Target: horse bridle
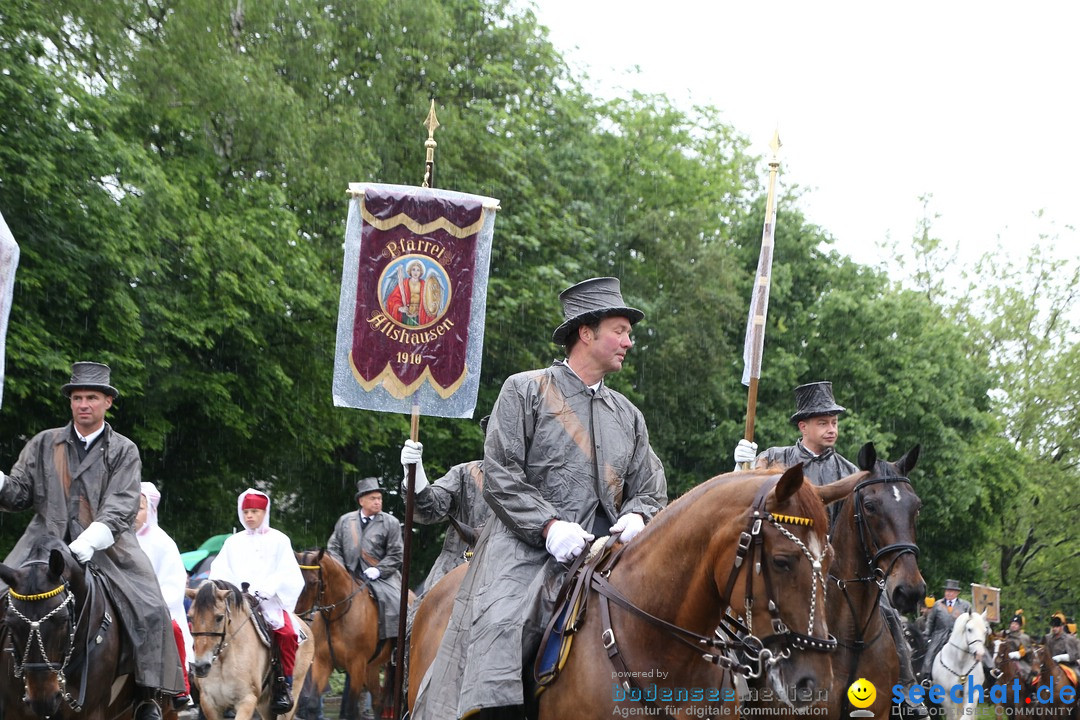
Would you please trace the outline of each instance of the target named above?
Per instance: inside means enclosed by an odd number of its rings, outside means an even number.
[[[67,580],[63,579],[60,585],[46,592],[23,596],[13,588],[8,589],[8,610],[29,627],[27,641],[20,659],[17,649],[12,644],[13,671],[16,678],[22,680],[27,671],[49,671],[56,675],[62,698],[76,713],[81,712],[86,686],[87,670],[83,671],[83,681],[77,699],[68,691],[66,671],[74,654],[77,633],[83,618],[81,612],[79,619],[75,620],[76,599]],[[62,661],[54,662],[49,659],[41,629],[42,624],[56,615],[64,610],[68,631],[67,647]],[[24,603],[35,603],[50,599],[63,594],[61,602],[37,620],[31,620],[13,604],[15,600]],[[43,662],[27,662],[36,639],[36,650],[41,656]],[[21,567],[49,564],[41,559],[24,562]],[[89,597],[82,608],[83,614],[90,603]],[[111,621],[106,612],[106,620]]]
[[[822,555],[815,557],[803,541],[786,528],[782,524],[811,525],[812,519],[770,513],[764,509],[766,497],[773,485],[764,485],[759,492],[748,520],[748,528],[740,534],[739,543],[723,596],[730,602],[737,578],[745,561],[748,574],[745,586],[745,624],[728,611],[717,630],[726,633],[745,656],[757,664],[757,671],[745,663],[741,674],[749,678],[758,678],[766,667],[770,667],[789,657],[792,649],[803,651],[830,652],[835,650],[838,641],[831,634],[823,639],[812,635],[816,619],[818,584],[821,588],[821,605],[824,609],[827,588],[821,561],[827,549],[822,551]],[[766,555],[763,527],[766,521],[797,547],[811,564],[811,593],[807,634],[800,633],[787,626],[781,617]],[[773,634],[760,639],[752,634],[753,580],[754,574],[762,575]],[[723,664],[731,658],[710,658],[717,664]],[[779,645],[779,650],[775,652],[769,648]],[[751,566],[756,573],[750,573]]]
[[[210,660],[210,664],[213,664],[230,644],[228,640],[235,636],[244,626],[247,622],[252,620],[253,615],[250,612],[245,619],[246,620],[230,633],[228,630],[231,624],[231,603],[226,596],[224,618],[222,624],[222,630],[218,631],[193,631],[190,633],[193,638],[198,637],[216,637],[219,639],[218,644],[213,653]],[[243,596],[240,596],[240,602],[244,602]]]
[[[866,479],[858,483],[853,491],[854,509],[854,519],[866,567],[876,574],[881,572],[880,585],[890,575],[896,563],[904,554],[912,553],[917,559],[920,553],[918,546],[913,543],[894,543],[880,547],[865,519],[865,508],[861,490],[873,485],[882,484],[904,483],[911,487],[909,478],[902,476],[881,476]],[[881,571],[877,564],[882,557],[891,553],[895,553],[887,571]],[[874,545],[879,547],[871,556],[871,549]]]
[[[700,653],[704,660],[748,678],[758,678],[770,667],[790,656],[791,649],[830,652],[836,648],[836,639],[831,635],[825,639],[793,631],[781,619],[774,589],[768,570],[763,529],[767,522],[799,548],[812,565],[812,591],[808,630],[812,633],[815,620],[817,587],[820,583],[823,602],[826,586],[821,563],[798,537],[780,524],[811,525],[812,519],[770,513],[764,509],[766,497],[773,485],[765,484],[759,492],[745,530],[741,534],[724,595],[729,603],[736,580],[745,565],[749,574],[751,568],[763,576],[773,633],[762,640],[752,633],[753,575],[747,578],[745,602],[746,624],[727,610],[713,636],[701,635],[659,618],[636,606],[607,580],[622,550],[610,557],[603,568],[592,574],[590,584],[599,596],[603,645],[626,690],[638,685],[620,653],[612,626],[608,601],[613,602],[634,615],[663,630],[676,640]],[[667,714],[665,709],[645,699],[643,703]],[[769,647],[780,646],[775,652]]]
[[[347,615],[352,601],[359,593],[368,587],[365,582],[358,580],[358,586],[348,596],[337,602],[327,605],[321,603],[325,595],[326,586],[321,565],[306,565],[302,564],[298,566],[303,571],[317,572],[318,587],[312,608],[299,615],[306,621],[310,621],[316,612],[320,613],[327,625],[338,620]],[[340,606],[345,606],[343,611],[338,617],[330,617],[331,612]]]

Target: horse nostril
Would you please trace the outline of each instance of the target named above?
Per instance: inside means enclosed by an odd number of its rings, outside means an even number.
[[[814,677],[810,676],[806,676],[797,681],[794,688],[795,694],[794,700],[800,702],[810,702],[814,700],[814,693],[817,687],[817,683]]]

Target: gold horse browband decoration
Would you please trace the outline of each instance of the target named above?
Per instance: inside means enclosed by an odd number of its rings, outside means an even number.
[[[9,589],[9,595],[13,598],[21,601],[32,602],[48,599],[54,597],[64,591],[65,587],[63,584],[51,590],[43,593],[28,595],[23,595],[17,592],[13,589]]]
[[[778,522],[802,526],[813,527],[813,519],[811,518],[772,513],[771,517]]]

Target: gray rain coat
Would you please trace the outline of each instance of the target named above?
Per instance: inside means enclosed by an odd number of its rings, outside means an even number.
[[[4,560],[4,565],[17,566],[26,559],[34,539],[46,533],[69,543],[93,521],[104,523],[113,533],[114,545],[93,555],[92,562],[100,568],[136,658],[136,683],[143,687],[158,688],[172,695],[185,691],[170,615],[151,563],[137,541],[133,527],[141,492],[141,462],[137,446],[129,439],[115,432],[108,423],[80,464],[71,422],[64,427],[41,431],[26,444],[0,492],[0,510],[14,512],[33,509],[35,513],[22,537]],[[69,494],[64,492],[65,467],[71,478]]]
[[[483,474],[481,461],[473,461],[454,466],[448,473],[416,494],[413,516],[415,523],[432,524],[442,522],[450,515],[459,522],[479,531],[486,522],[490,513],[490,507],[483,497]],[[417,594],[426,592],[445,575],[463,562],[467,544],[453,527],[447,526],[443,548]]]
[[[376,598],[379,607],[380,625],[379,639],[396,638],[398,633],[401,580],[400,572],[403,560],[403,544],[401,526],[398,520],[391,515],[381,512],[373,516],[365,527],[362,523],[359,510],[340,516],[327,546],[327,551],[344,565],[357,578],[369,584]],[[363,571],[369,567],[378,567],[381,577],[372,581],[363,576]],[[365,552],[370,559],[378,561],[372,565],[364,556]]]
[[[666,481],[661,464],[652,452],[643,416],[625,397],[601,384],[595,395],[561,360],[549,368],[513,375],[503,385],[487,429],[484,464],[484,494],[494,513],[485,527],[454,605],[451,619],[433,665],[422,681],[413,717],[417,720],[460,718],[477,709],[524,704],[522,670],[525,657],[531,663],[566,569],[546,551],[542,531],[550,519],[576,522],[589,531],[598,515],[612,525],[621,514],[639,512],[648,522],[666,503]]]
[[[815,485],[822,486],[859,471],[856,466],[831,448],[819,455],[816,455],[803,446],[800,439],[794,446],[776,447],[770,448],[758,456],[758,463],[763,460],[789,467],[802,462],[804,474]]]

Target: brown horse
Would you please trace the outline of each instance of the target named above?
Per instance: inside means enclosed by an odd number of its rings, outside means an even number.
[[[411,627],[409,643],[409,678],[406,707],[411,711],[413,707],[423,674],[434,660],[441,639],[444,635],[450,619],[450,610],[468,568],[468,564],[462,564],[452,570],[437,581],[435,585],[424,594],[414,616]]]
[[[122,629],[112,620],[119,616],[92,567],[79,565],[63,542],[49,535],[37,538],[27,558],[17,569],[0,564],[0,578],[11,588],[2,600],[4,612],[0,635],[0,644],[6,651],[0,653],[0,718],[7,720],[50,718],[57,720],[126,720],[132,718],[137,701],[133,660],[123,647]],[[177,717],[170,703],[160,704],[166,720]]]
[[[993,641],[996,648],[994,655],[994,668],[991,672],[993,684],[1003,686],[1004,690],[997,705],[1017,709],[1030,709],[1035,701],[1033,696],[1032,679],[1030,668],[1024,666],[1021,660],[1008,657],[1013,652],[1019,652],[1021,646],[1016,639],[997,639]],[[1028,655],[1032,653],[1032,648],[1025,648]],[[1019,714],[1032,714],[1027,711]]]
[[[349,687],[351,702],[356,705],[365,686],[372,695],[373,708],[376,717],[380,716],[384,699],[379,680],[381,668],[391,659],[393,643],[379,641],[379,620],[376,602],[368,586],[358,580],[333,556],[321,549],[295,553],[305,579],[305,586],[297,602],[296,612],[308,620],[313,633],[315,652],[311,676],[312,687],[317,696],[325,690],[331,672],[336,669],[347,672],[351,679]]]
[[[1053,658],[1047,645],[1038,645],[1026,657],[1030,658],[1033,677],[1030,688],[1033,700],[1032,702],[1039,710],[1043,710],[1042,715],[1050,717],[1080,718],[1080,706],[1075,699],[1072,703],[1064,703],[1061,698],[1061,689],[1067,687],[1073,688],[1075,698],[1076,684],[1071,681],[1062,668]],[[1037,717],[1040,713],[1034,713]]]
[[[925,594],[925,583],[917,563],[916,522],[921,503],[906,475],[916,464],[919,453],[918,445],[894,463],[878,460],[872,443],[868,443],[859,451],[858,462],[861,472],[852,477],[859,478],[851,495],[838,506],[832,529],[831,540],[835,556],[829,575],[831,584],[827,606],[829,627],[837,639],[837,650],[833,660],[834,677],[829,699],[829,717],[848,717],[849,706],[847,689],[859,678],[867,678],[878,690],[874,703],[868,708],[876,718],[887,718],[890,713],[891,693],[883,691],[897,683],[899,675],[897,649],[882,614],[880,604],[882,593],[886,593],[892,606],[902,612],[911,612]]]
[[[829,650],[836,644],[827,633],[824,608],[825,574],[830,560],[823,504],[850,494],[856,478],[817,488],[805,482],[800,464],[779,475],[768,469],[722,475],[696,487],[659,514],[632,543],[622,546],[600,571],[593,573],[586,616],[577,630],[560,677],[539,696],[539,718],[600,717],[627,710],[641,710],[660,715],[718,713],[723,703],[733,714],[738,697],[732,686],[733,673],[748,678],[754,705],[776,703],[789,709],[809,711],[832,680]],[[448,615],[464,570],[447,575],[431,592],[441,592],[442,604],[430,593],[419,606],[413,626],[413,652],[410,664],[410,708],[426,671],[417,647],[438,647],[441,637],[422,637],[422,628],[445,629],[446,624],[424,616]],[[730,631],[726,637],[717,633],[717,622]]]
[[[257,709],[260,718],[291,720],[296,707],[284,714],[275,716],[269,711],[272,693],[271,651],[259,637],[256,617],[247,597],[236,587],[225,581],[206,580],[198,588],[185,591],[192,601],[189,613],[194,644],[193,672],[198,686],[200,707],[209,720],[221,720],[230,708],[234,709],[236,720],[250,720]],[[294,678],[304,678],[310,666],[313,651],[311,639],[300,641],[295,657]],[[295,628],[301,639],[310,634],[309,627],[297,618]]]

